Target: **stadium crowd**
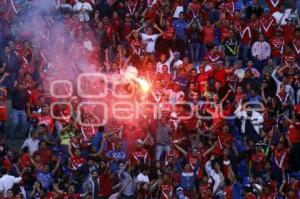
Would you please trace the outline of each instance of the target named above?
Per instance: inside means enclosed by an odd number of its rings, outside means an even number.
[[[72,199],[87,198],[104,199],[108,198],[137,199],[208,199],[212,198],[225,199],[255,198],[266,199],[300,199],[300,20],[297,8],[298,1],[282,0],[87,0],[0,0],[0,154],[0,198],[10,199],[17,198],[52,198]],[[120,74],[130,66],[137,70],[139,76],[151,83],[150,89],[145,96],[138,91],[132,101],[151,102],[158,108],[160,118],[153,117],[153,108],[147,107],[142,110],[138,119],[118,119],[113,114],[104,125],[94,125],[92,110],[88,108],[77,114],[77,106],[85,100],[79,95],[75,85],[71,96],[63,97],[51,96],[50,81],[78,76],[87,66],[110,77]],[[100,86],[85,79],[83,83],[88,90],[101,90]],[[118,87],[120,93],[129,93],[131,89],[128,85]],[[25,140],[22,146],[13,146],[18,140]],[[108,103],[119,100],[109,96]],[[81,125],[79,117],[90,125]],[[123,117],[130,114],[123,109]]]

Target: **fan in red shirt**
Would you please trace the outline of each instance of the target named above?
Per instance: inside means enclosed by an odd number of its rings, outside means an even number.
[[[109,163],[106,162],[102,160],[99,165],[99,176],[101,184],[100,185],[100,190],[98,196],[104,198],[108,198],[113,192],[112,187],[113,189],[113,177],[110,171],[109,167]]]
[[[283,52],[283,50],[285,43],[283,35],[282,37],[282,32],[280,31],[276,31],[275,36],[271,38],[269,43],[270,43],[271,48],[272,52],[271,51],[271,56],[275,58],[280,58]]]
[[[187,11],[189,18],[197,18],[200,14],[201,9],[201,5],[198,0],[191,0],[193,1],[189,3],[188,6],[188,11]]]
[[[283,2],[283,0],[265,0],[265,1],[269,8],[272,14],[277,11],[278,11],[280,6]]]
[[[294,37],[296,28],[294,24],[292,23],[291,19],[287,19],[287,23],[282,27],[283,31],[283,33],[285,41],[286,44],[290,43],[292,41]]]
[[[299,60],[300,56],[300,30],[298,27],[295,31],[295,35],[292,41],[293,48],[295,53],[296,53],[296,59]]]
[[[174,144],[171,144],[170,149],[167,153],[165,159],[165,166],[168,166],[169,164],[173,164],[173,160],[176,159],[178,159],[180,157],[180,153],[179,152],[176,148]]]
[[[55,192],[63,199],[78,199],[83,198],[87,196],[89,192],[88,191],[83,194],[76,193],[76,190],[74,185],[72,184],[68,186],[68,188],[67,192],[66,192],[59,190],[58,186],[59,185],[55,184],[53,186]]]
[[[266,38],[271,38],[274,34],[276,23],[275,19],[273,18],[269,11],[265,12],[264,12],[260,18],[260,20],[261,28],[262,32]]]
[[[143,141],[140,139],[139,138],[136,142],[136,149],[131,154],[130,161],[131,159],[131,166],[134,166],[139,163],[139,164],[146,165],[150,165],[150,159],[151,161],[150,155],[147,149],[143,148]]]
[[[231,181],[227,178],[224,180],[224,184],[225,184],[223,188],[224,199],[233,199],[233,189],[231,185]]]
[[[296,57],[295,53],[294,53],[292,48],[289,46],[285,46],[285,50],[281,58],[281,63],[283,63],[292,67],[293,67],[296,62]]]
[[[222,59],[223,55],[222,54],[217,46],[214,46],[206,55],[205,57],[210,61],[208,62],[215,63],[221,59]]]
[[[256,14],[253,13],[251,16],[249,26],[251,30],[252,37],[252,41],[257,40],[259,35],[260,22],[256,15]]]
[[[85,160],[81,155],[80,149],[75,149],[74,156],[70,158],[70,168],[74,175],[74,172],[75,174],[78,169],[80,167],[85,163],[87,162]]]
[[[260,195],[259,198],[262,199],[275,199],[277,198],[277,194],[272,192],[270,185],[267,185],[263,187],[263,191]]]
[[[33,153],[33,157],[38,154],[41,156],[41,160],[42,164],[49,164],[50,162],[50,161],[52,154],[51,149],[50,151],[47,147],[47,145],[45,141],[40,141],[39,144],[39,149]]]
[[[213,199],[212,186],[211,182],[208,181],[208,177],[207,176],[203,176],[203,179],[202,177],[201,182],[199,188],[199,192],[201,196],[201,198],[209,199]]]
[[[227,13],[231,15],[234,13],[235,7],[235,1],[237,0],[226,0],[225,2],[220,5],[221,13]]]
[[[42,107],[42,111],[40,116],[38,116],[38,125],[42,124],[46,125],[48,132],[51,133],[53,132],[54,124],[54,122],[49,112],[50,112],[49,107],[46,105]]]
[[[278,170],[284,172],[288,167],[288,157],[290,152],[290,148],[287,148],[285,147],[283,142],[279,142],[277,146],[272,146],[272,148],[274,152],[274,159],[277,171]]]
[[[199,66],[199,70],[200,74],[198,76],[197,80],[199,88],[199,90],[202,94],[203,93],[206,91],[208,84],[208,80],[211,76],[213,73],[212,74],[212,69],[209,70],[209,68],[206,72],[205,68],[208,64],[208,63],[207,59],[204,58],[203,64]]]
[[[103,23],[103,30],[104,30],[106,34],[106,38],[109,40],[107,42],[111,45],[112,45],[115,39],[115,31],[107,16],[105,16],[102,21]]]
[[[214,133],[215,137],[216,135],[217,143],[218,143],[216,147],[214,149],[212,153],[217,154],[215,155],[219,155],[221,154],[223,149],[226,148],[230,149],[232,145],[233,141],[233,137],[230,133],[228,124],[225,123],[220,131],[220,129],[217,129]]]
[[[169,199],[174,198],[175,192],[174,194],[174,189],[170,181],[170,176],[168,175],[163,175],[162,182],[161,187],[160,185],[161,195],[161,199]]]
[[[7,109],[6,105],[7,93],[6,89],[2,88],[0,88],[0,123],[1,121],[0,135],[5,133],[4,132],[5,123],[7,119]]]
[[[266,159],[265,155],[262,151],[261,148],[260,143],[257,143],[255,147],[255,151],[254,154],[251,155],[250,164],[250,168],[254,176],[260,176],[262,175],[264,171],[264,167],[267,160]]]

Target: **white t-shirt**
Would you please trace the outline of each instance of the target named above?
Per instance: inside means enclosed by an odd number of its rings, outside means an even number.
[[[18,183],[23,179],[20,177],[16,177],[6,174],[4,175],[0,178],[0,191],[4,193],[4,196],[6,196],[7,189],[8,190],[12,188],[14,184]]]
[[[155,51],[155,44],[157,39],[159,35],[157,34],[150,35],[143,33],[141,35],[143,42],[147,44],[146,48],[146,52],[149,53],[154,53]]]
[[[80,11],[82,9],[86,11],[92,11],[93,9],[91,5],[87,2],[81,3],[82,2],[78,2],[74,5],[73,9],[76,11]]]
[[[149,177],[148,176],[143,174],[144,173],[140,173],[137,177],[137,182],[145,182],[149,183]]]
[[[39,140],[37,139],[28,138],[27,141],[26,139],[22,147],[23,148],[27,146],[31,155],[36,151],[38,150]]]
[[[286,19],[290,17],[291,13],[291,9],[287,9],[283,12],[285,13],[282,13],[278,11],[272,14],[272,15],[275,19],[277,24],[279,25],[285,25],[287,24]],[[281,18],[282,18],[281,23],[282,24],[279,24]]]

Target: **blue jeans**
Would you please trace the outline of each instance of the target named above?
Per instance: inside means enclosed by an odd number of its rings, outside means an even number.
[[[170,148],[170,147],[169,145],[165,145],[157,144],[156,147],[155,152],[155,156],[156,160],[161,160],[161,156],[164,154],[167,154],[169,152]]]
[[[199,61],[203,58],[204,54],[203,56],[204,53],[202,52],[204,51],[202,45],[199,43],[190,43],[189,46],[189,50],[190,56],[192,61],[198,62]],[[200,51],[200,47],[201,49],[203,51]],[[199,56],[201,55],[201,59],[200,58]]]
[[[25,110],[22,110],[12,109],[12,128],[10,136],[10,138],[16,138],[16,137],[20,138],[24,138],[26,137],[27,119],[27,118]],[[18,135],[20,136],[16,136],[16,134],[19,129],[20,134]]]
[[[242,59],[244,64],[246,64],[250,57],[249,55],[250,53],[250,46],[249,46],[246,44],[241,43],[240,46],[239,54],[239,58]]]
[[[225,56],[225,65],[226,67],[233,66],[235,62],[236,62],[238,58],[235,56]]]

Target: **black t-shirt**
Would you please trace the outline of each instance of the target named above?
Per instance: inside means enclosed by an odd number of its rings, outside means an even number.
[[[228,56],[236,56],[238,51],[239,41],[237,39],[233,38],[229,39],[227,39],[223,41],[223,45],[225,50],[225,55]]]

